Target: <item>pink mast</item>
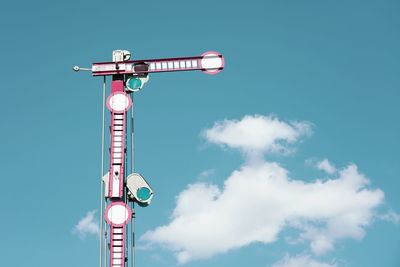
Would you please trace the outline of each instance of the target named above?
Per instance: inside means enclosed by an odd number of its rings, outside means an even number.
[[[92,71],[93,76],[112,76],[111,91],[106,101],[107,108],[110,112],[110,127],[109,172],[102,177],[102,198],[107,205],[104,211],[104,220],[109,226],[109,230],[101,234],[108,238],[106,247],[100,240],[100,254],[105,250],[104,260],[101,254],[99,266],[118,267],[126,267],[129,261],[133,267],[133,255],[128,253],[129,245],[127,241],[129,233],[127,232],[128,226],[134,216],[133,203],[137,203],[141,206],[147,206],[152,201],[153,191],[147,182],[140,174],[134,173],[127,175],[126,167],[127,157],[127,113],[133,104],[130,94],[139,91],[148,80],[149,73],[183,71],[200,70],[208,74],[217,74],[224,68],[225,63],[222,55],[213,51],[206,52],[200,56],[192,57],[172,58],[137,60],[129,61],[131,53],[126,50],[114,50],[113,55],[113,62],[93,63],[91,69],[74,67],[74,71],[85,70]],[[101,230],[103,223],[101,219]]]

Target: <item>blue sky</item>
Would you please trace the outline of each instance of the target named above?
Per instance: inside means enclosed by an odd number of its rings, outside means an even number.
[[[352,177],[364,176],[371,182],[358,188],[350,187],[350,203],[355,203],[359,192],[381,192],[385,195],[368,203],[368,198],[352,210],[365,212],[362,236],[350,231],[334,241],[334,248],[321,254],[311,248],[312,236],[306,229],[318,227],[321,237],[328,232],[323,226],[339,215],[323,216],[314,209],[316,214],[302,213],[292,221],[289,212],[274,240],[245,242],[235,246],[227,243],[225,252],[213,250],[210,256],[188,260],[183,266],[297,266],[332,266],[393,267],[400,266],[399,224],[396,220],[400,205],[399,188],[399,88],[400,4],[395,1],[238,1],[71,1],[9,1],[0,8],[2,94],[2,122],[0,159],[2,163],[3,213],[0,224],[2,231],[1,257],[5,266],[97,266],[97,237],[89,233],[82,239],[72,230],[88,212],[98,210],[99,197],[101,113],[101,78],[93,78],[88,72],[74,73],[71,69],[75,64],[86,68],[93,62],[110,61],[112,49],[129,49],[135,59],[202,55],[204,51],[215,50],[225,55],[226,69],[217,75],[206,75],[200,72],[154,74],[144,89],[135,96],[136,128],[136,168],[152,185],[156,195],[150,207],[137,210],[137,236],[142,237],[161,226],[169,226],[174,220],[172,213],[187,217],[185,211],[177,212],[181,195],[195,185],[205,185],[205,194],[217,188],[220,194],[226,193],[224,186],[234,172],[250,166],[248,136],[244,134],[239,146],[223,134],[209,135],[217,123],[230,134],[248,117],[270,129],[272,120],[280,121],[293,135],[278,134],[269,144],[282,144],[287,153],[276,152],[263,142],[268,135],[255,136],[262,141],[251,147],[258,151],[258,163],[276,164],[288,172],[287,180],[312,185],[319,179],[325,182],[339,179],[348,166],[357,166],[358,170]],[[153,237],[151,247],[145,238],[138,242],[137,266],[177,266],[176,252],[188,250],[187,243],[178,243],[172,230],[167,246],[160,246],[166,239]],[[238,210],[239,214],[276,213],[264,206],[272,196],[260,192],[260,210]],[[332,191],[333,203],[312,196],[309,208],[320,201],[341,212],[335,202],[343,191]],[[337,169],[330,174],[317,167],[325,158]],[[307,131],[299,131],[292,122],[307,124]],[[308,227],[292,226],[299,219]],[[193,231],[208,231],[193,224]],[[293,207],[295,203],[288,201],[282,208]],[[271,222],[267,215],[260,225]],[[221,217],[214,217],[216,229]],[[211,200],[210,209],[219,205]],[[350,226],[351,218],[341,225]],[[216,245],[216,239],[204,240]],[[194,247],[200,244],[193,238]]]

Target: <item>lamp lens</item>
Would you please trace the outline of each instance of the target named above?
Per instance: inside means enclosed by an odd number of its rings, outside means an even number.
[[[139,89],[142,85],[142,81],[140,79],[136,78],[133,78],[129,79],[128,83],[128,87],[133,90]]]

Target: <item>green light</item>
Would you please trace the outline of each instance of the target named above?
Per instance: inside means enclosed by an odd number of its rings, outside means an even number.
[[[151,192],[149,188],[145,187],[142,187],[137,190],[137,196],[139,199],[140,200],[146,201],[147,200],[151,197]]]
[[[128,87],[133,90],[135,90],[139,89],[142,85],[142,81],[140,79],[136,78],[132,78],[130,79],[129,79],[128,83]]]

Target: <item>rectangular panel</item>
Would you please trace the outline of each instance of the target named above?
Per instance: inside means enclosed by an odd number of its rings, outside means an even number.
[[[114,179],[112,185],[112,197],[118,197],[119,195],[119,186],[120,188],[119,184],[120,185],[119,181],[120,183],[119,179]],[[115,241],[114,244],[117,242],[122,242],[120,241]]]
[[[162,69],[167,69],[167,62],[162,62]]]
[[[197,67],[198,63],[197,65],[197,60],[192,60],[192,65],[194,68],[198,68]]]
[[[122,258],[122,253],[120,252],[115,252],[112,254],[112,258],[115,258],[113,259],[117,258],[118,260],[118,258]]]
[[[186,68],[185,61],[180,61],[180,68]]]
[[[121,228],[114,228],[113,231],[115,233],[123,233],[123,229]]]
[[[171,69],[173,68],[173,62],[171,61],[169,62],[168,63],[168,68]]]
[[[121,264],[122,262],[122,260],[120,259],[113,259],[113,264]]]
[[[113,245],[123,245],[123,242],[121,241],[115,241],[114,240]]]
[[[113,235],[113,240],[123,240],[123,238],[122,234],[116,234],[118,235]]]
[[[159,70],[161,69],[161,63],[160,62],[156,62],[156,69]]]
[[[92,65],[92,72],[98,72],[113,71],[117,71],[117,64],[115,63],[110,63],[110,64]],[[126,70],[126,64],[122,63],[119,63],[118,66],[118,71],[125,70]]]
[[[113,159],[113,163],[117,164],[121,164],[122,163],[122,159]]]
[[[179,69],[179,61],[174,61],[174,67],[175,69]]]

